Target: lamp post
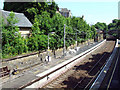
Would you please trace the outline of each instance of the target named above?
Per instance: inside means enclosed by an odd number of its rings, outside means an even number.
[[[54,34],[56,32],[50,32],[52,33],[48,33],[48,63],[49,61],[49,53],[50,49],[49,44],[49,34]]]
[[[77,34],[78,34],[82,32],[80,31],[79,30],[74,28],[76,31],[75,35],[76,33],[76,51],[77,49]],[[77,33],[77,32],[78,32],[79,33]]]
[[[76,52],[77,50],[77,30],[76,32]]]
[[[64,23],[64,45],[63,52],[63,56],[65,56],[65,29],[66,25]]]
[[[75,34],[76,42],[76,51],[77,49],[77,34],[78,34],[82,32],[75,28],[74,29],[74,30],[76,30],[76,33],[72,33],[70,34]],[[66,34],[65,29],[66,25],[64,23],[64,47],[63,52],[63,56],[65,56],[65,36]],[[67,27],[69,27],[68,25]],[[70,28],[71,28],[71,27],[70,26]],[[79,33],[77,33],[77,32],[78,32]]]

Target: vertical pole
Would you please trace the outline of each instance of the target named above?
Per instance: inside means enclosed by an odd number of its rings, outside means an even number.
[[[49,61],[49,32],[48,34],[48,63]]]
[[[2,27],[0,25],[0,59],[2,59]],[[0,67],[2,65],[0,60]],[[1,20],[0,22],[2,22]]]
[[[77,30],[76,32],[76,51],[77,49]]]
[[[65,29],[66,25],[64,23],[64,45],[63,52],[63,56],[65,56]]]
[[[119,39],[119,31],[118,30],[120,29],[117,29],[117,39]]]

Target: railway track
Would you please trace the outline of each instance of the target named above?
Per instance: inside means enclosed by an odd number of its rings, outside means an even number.
[[[67,72],[63,74],[59,77],[53,81],[43,87],[44,88],[70,88],[79,89],[81,88],[88,89],[93,82],[100,71],[105,64],[107,59],[108,59],[109,55],[110,56],[115,44],[115,41],[106,41],[106,44],[100,48],[99,48],[93,52],[89,55],[88,55],[80,62],[72,68],[67,71]]]
[[[109,70],[107,72],[100,85],[100,88],[103,88],[108,90],[108,89],[112,88],[119,89],[120,87],[119,88],[120,83],[120,79],[119,78],[120,74],[119,67],[120,69],[119,63],[120,65],[120,46],[118,43],[118,48],[116,44],[116,49],[117,47],[115,55],[113,58],[111,62],[110,66],[105,65],[107,66],[105,67],[109,67]]]
[[[117,72],[117,68],[119,60],[119,55],[118,55],[114,65],[114,67],[112,71],[111,76],[107,85],[107,90],[110,88],[120,88],[118,82],[119,84],[119,82],[118,78],[115,77],[117,77],[119,73]],[[118,83],[115,82],[116,80],[117,82]],[[118,53],[119,53],[119,52],[118,51]],[[117,85],[116,86],[116,84],[117,84]]]
[[[35,75],[39,77],[38,78],[33,80],[32,81],[27,83],[28,84],[23,85],[17,89],[30,88],[72,88],[76,89],[81,88],[88,88],[91,83],[89,82],[92,82],[97,74],[99,70],[105,63],[107,59],[110,55],[114,47],[115,41],[104,41],[90,49],[73,58],[58,65],[44,72],[37,75]]]

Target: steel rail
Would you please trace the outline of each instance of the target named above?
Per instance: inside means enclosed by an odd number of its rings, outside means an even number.
[[[88,83],[84,89],[84,90],[88,89],[89,86],[94,80],[98,75],[105,65],[109,57],[108,57],[106,61],[102,66],[98,72],[96,73],[95,77],[93,77],[91,81]]]
[[[51,72],[39,78],[34,80],[27,84],[20,87],[18,88],[21,89],[22,89],[38,81],[44,78],[45,77],[47,77],[51,74],[55,72],[69,64],[73,62],[83,56],[88,53],[87,51],[86,53],[85,53],[79,57],[77,58],[76,58],[70,62],[62,66]],[[91,51],[95,49],[93,49],[89,51],[90,52]]]
[[[107,90],[108,90],[112,81],[113,77],[114,74],[118,63],[119,57],[119,53],[117,57],[117,58],[114,69],[113,70],[112,74],[110,78],[110,80],[107,86]],[[118,53],[120,52],[119,50]]]
[[[111,64],[113,59],[114,58],[117,51],[118,43],[118,39],[117,39],[114,50],[113,51],[111,55],[108,59],[106,63],[106,64],[101,71],[92,85],[89,90],[93,89],[94,88],[99,88],[106,74],[104,71],[108,72],[106,71],[110,70],[107,68],[110,67]],[[102,77],[102,78],[99,77],[103,76]]]
[[[103,58],[104,57],[106,53],[104,53],[104,54],[99,60],[92,68],[92,70],[91,68],[87,74],[91,73],[91,72],[99,63]],[[85,80],[86,77],[85,77],[77,83],[74,87],[75,90],[79,84],[84,80]]]
[[[106,61],[101,67],[100,69],[90,81],[85,87],[84,90],[89,88],[87,88],[91,83],[91,82],[95,81],[94,80],[103,68],[105,65],[109,57],[108,57]],[[87,74],[91,73],[91,72],[99,63],[104,57],[106,53],[104,53],[104,54],[99,60],[92,68],[92,70],[91,68]],[[74,87],[75,90],[78,86],[79,85],[81,84],[79,83],[83,83],[81,82],[87,78],[85,77],[77,83]],[[105,46],[105,48],[106,48],[106,47]]]
[[[100,44],[99,42],[98,46],[97,46],[98,45],[94,46],[95,47],[90,50],[84,53],[80,56],[71,61],[66,64],[61,66],[62,67],[57,68],[54,70],[50,72],[43,76],[33,80],[30,82],[26,84],[19,87],[18,90],[20,90],[26,87],[31,85],[36,82],[44,78],[49,76],[49,75],[53,73],[66,66],[67,65],[68,65],[73,62],[80,58],[81,57],[92,51],[96,49],[96,46],[99,47],[102,43]],[[104,41],[103,40],[103,42],[104,42]]]

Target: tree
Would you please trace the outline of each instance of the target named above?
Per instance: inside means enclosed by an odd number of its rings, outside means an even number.
[[[17,49],[16,52],[17,54],[21,54],[27,52],[27,51],[31,51],[46,50],[48,46],[47,41],[48,43],[48,34],[51,32],[55,32],[55,34],[54,35],[50,35],[50,46],[49,44],[51,50],[55,51],[55,49],[62,48],[64,45],[64,23],[66,26],[66,40],[66,48],[73,44],[75,44],[76,39],[78,42],[79,43],[92,38],[96,35],[95,27],[91,27],[86,23],[88,22],[84,21],[83,17],[76,17],[74,15],[71,19],[70,17],[66,18],[58,13],[56,13],[57,8],[58,8],[57,4],[54,2],[49,3],[43,2],[31,2],[27,3],[26,1],[25,6],[24,3],[18,3],[21,5],[23,4],[23,6],[18,8],[19,9],[14,8],[16,9],[12,8],[19,4],[17,3],[11,3],[11,4],[10,8],[6,6],[8,4],[9,6],[9,3],[6,2],[4,9],[7,10],[13,10],[13,11],[25,13],[26,16],[31,20],[33,24],[32,29],[31,36],[26,39],[22,38],[18,33],[18,36],[16,37],[13,32],[13,36],[17,39],[12,38],[13,42],[10,42],[13,44],[10,44],[10,48],[12,47],[13,50]],[[6,38],[7,37],[3,38],[7,40],[10,38]],[[7,29],[9,32],[8,28],[5,28],[7,32]],[[5,54],[9,53],[10,52],[5,52]],[[7,22],[11,23],[11,19],[10,22],[9,21]],[[13,27],[12,24],[11,25],[11,27]],[[4,48],[7,49],[7,47]],[[22,7],[24,6],[24,8]],[[77,40],[76,38],[77,36]],[[14,41],[14,45],[13,43]],[[21,44],[21,48],[20,46]],[[26,14],[27,13],[29,14]],[[14,32],[14,29],[13,30]]]
[[[94,25],[96,29],[104,31],[103,32],[103,38],[106,38],[106,34],[108,31],[109,26],[105,23],[98,22]]]
[[[107,23],[102,23],[98,22],[95,24],[95,28],[97,29],[104,30],[102,31],[106,30],[107,25],[105,24]]]
[[[108,27],[109,30],[113,30],[118,29],[119,24],[119,20],[118,19],[114,19],[112,22],[112,23],[109,24]]]
[[[13,56],[14,55],[22,54],[23,52],[27,52],[28,50],[28,48],[26,44],[25,45],[26,40],[22,37],[21,36],[19,32],[18,33],[19,29],[17,26],[15,26],[13,25],[19,21],[15,18],[15,15],[12,11],[7,18],[8,25],[3,24],[2,27],[2,33],[3,31],[2,38],[2,50],[3,58],[8,56],[9,55]],[[4,20],[3,21],[4,23]]]
[[[54,13],[55,14],[58,7],[58,6],[55,2],[49,3],[51,2],[45,2],[47,1],[43,2],[4,2],[4,8],[3,9],[8,11],[12,11],[20,13],[24,13],[27,18],[32,22],[34,21],[34,19],[35,13],[31,12],[31,14],[29,9],[33,10],[31,9],[34,8],[36,9],[36,13],[39,14],[40,14],[44,11],[46,11],[50,13],[50,17],[53,17]]]

